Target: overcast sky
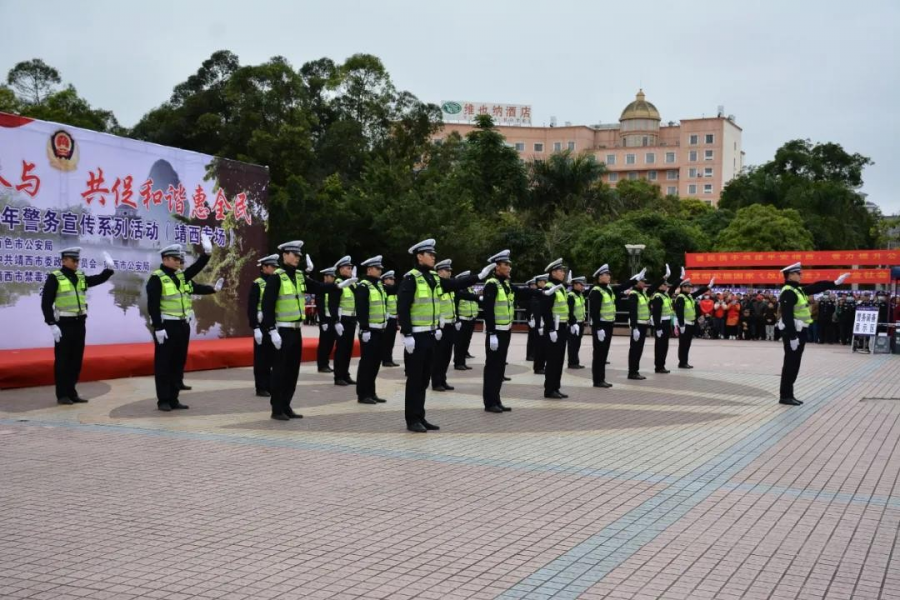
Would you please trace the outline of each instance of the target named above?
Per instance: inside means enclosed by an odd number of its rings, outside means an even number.
[[[113,110],[123,125],[132,126],[148,110],[166,100],[176,84],[185,80],[214,50],[229,49],[245,64],[257,64],[276,54],[286,56],[295,67],[324,55],[338,62],[358,51],[380,56],[398,87],[434,103],[448,99],[531,104],[534,124],[548,123],[551,116],[576,124],[613,123],[641,85],[665,121],[714,115],[719,104],[741,125],[747,165],[766,162],[783,142],[796,138],[837,142],[876,161],[865,173],[865,193],[887,213],[900,213],[899,185],[890,183],[900,151],[900,64],[900,2],[889,0],[849,2],[842,0],[736,2],[704,0],[624,2],[555,0],[551,2],[460,0],[452,2],[373,0],[308,2],[155,0],[151,2],[0,0],[0,74],[18,61],[39,57],[55,67],[95,106]]]

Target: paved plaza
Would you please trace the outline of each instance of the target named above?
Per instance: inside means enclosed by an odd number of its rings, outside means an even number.
[[[690,371],[677,370],[673,343],[669,375],[653,375],[651,341],[643,357],[644,382],[626,380],[627,337],[614,338],[608,377],[613,389],[593,389],[588,369],[563,373],[564,400],[544,400],[541,380],[524,360],[525,335],[513,335],[504,400],[512,413],[486,414],[480,401],[484,338],[475,334],[471,372],[449,371],[453,392],[428,394],[428,420],[441,425],[441,432],[407,434],[403,421],[403,368],[382,369],[377,390],[389,403],[375,406],[357,404],[354,389],[337,387],[311,363],[304,364],[293,405],[305,418],[288,422],[269,420],[268,399],[254,397],[251,369],[187,373],[194,390],[180,397],[190,411],[157,412],[152,377],[85,383],[78,388],[89,404],[58,407],[51,388],[0,391],[0,597],[60,600],[79,598],[131,599],[488,598],[620,599],[900,598],[900,489],[896,489],[900,464],[900,357],[855,355],[842,347],[808,346],[796,395],[807,403],[797,408],[777,404],[782,345],[766,342],[695,340]],[[590,340],[586,337],[581,361],[590,364]]]

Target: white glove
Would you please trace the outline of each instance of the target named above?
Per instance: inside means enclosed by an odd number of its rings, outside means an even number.
[[[556,291],[560,289],[562,286],[562,284],[557,284],[555,285],[550,287],[544,290],[544,292],[543,292],[545,296],[550,296],[554,295]]]
[[[793,351],[797,351],[799,347],[799,340],[798,338],[794,338],[789,341],[789,344],[792,350]]]
[[[270,332],[270,338],[272,343],[276,350],[280,350],[282,346],[282,339],[280,335],[276,329]]]
[[[260,328],[255,328],[253,331],[253,335],[255,342],[257,345],[261,345],[263,340],[263,336],[262,332]]]
[[[556,343],[558,339],[558,334],[556,331],[552,331],[549,333],[549,337],[552,343]]]
[[[491,351],[497,351],[499,347],[499,341],[496,335],[495,334],[491,334],[489,338],[489,347]]]
[[[565,282],[567,286],[568,285],[571,284],[572,278],[572,271],[570,270],[568,270]]]
[[[322,330],[324,331],[328,331],[329,327],[329,324],[327,323],[323,323],[322,326]]]
[[[336,286],[340,289],[343,289],[351,285],[352,285],[358,281],[356,277],[352,277],[350,278],[342,281]]]
[[[187,319],[189,323],[193,325],[196,324],[196,320],[194,311],[192,310],[188,312],[188,317]]]
[[[462,322],[460,321],[456,321],[458,322],[454,323],[454,328],[455,326],[456,331],[460,331],[462,327]]]
[[[62,337],[62,332],[58,325],[54,324],[49,326],[55,343],[59,343]]]
[[[544,328],[542,324],[539,328],[538,326],[538,334],[539,336],[543,336],[544,330]]]
[[[306,261],[306,271],[307,273],[311,273],[314,269],[313,262],[310,255],[308,254],[307,253],[305,257]]]
[[[639,341],[640,339],[640,332],[638,328],[633,328],[632,331],[632,337],[635,342]]]
[[[339,337],[343,335],[344,331],[344,327],[343,327],[342,323],[338,322],[339,323],[335,323],[335,331],[336,333]]]
[[[842,285],[845,280],[850,277],[850,273],[845,273],[841,275],[840,275],[837,280],[836,279],[834,283],[837,287],[838,286]]]
[[[112,258],[109,254],[109,253],[104,251],[103,254],[104,263],[106,268],[111,270],[114,269],[115,264]]]
[[[680,270],[680,280],[684,281],[686,275],[685,268],[682,266]]]
[[[493,272],[496,267],[496,263],[491,263],[483,268],[478,275],[478,279],[483,281],[485,279]]]
[[[415,338],[411,335],[405,336],[403,342],[405,347],[405,351],[409,354],[413,353],[415,349]]]
[[[715,282],[715,277],[712,277],[708,285],[709,289],[710,287],[711,289]]]
[[[357,279],[357,267],[353,265],[351,273],[351,277],[355,282]]]
[[[529,328],[535,328],[536,324],[536,322],[534,318],[530,318],[528,321],[528,324]]]
[[[435,338],[438,342],[439,341],[442,339],[442,329],[438,329],[436,330],[435,331]]]
[[[168,339],[167,333],[164,329],[162,330],[158,330],[154,333],[157,343],[161,345]]]
[[[363,331],[360,336],[363,343],[367,343],[370,341],[371,337],[371,333],[368,331]]]
[[[570,328],[570,330],[571,334],[576,336],[579,335],[579,325],[575,324],[573,324]]]
[[[224,278],[219,278],[214,285],[214,291],[217,292],[221,291],[222,288],[224,284]]]
[[[657,329],[656,332],[656,336],[657,338],[661,338],[663,335],[663,330],[659,329]]]
[[[683,325],[679,327],[679,330],[682,335],[683,334],[686,332],[686,327],[687,326]]]
[[[605,330],[601,329],[597,331],[597,337],[599,342],[604,342],[606,337]]]
[[[205,233],[201,233],[201,243],[203,250],[205,254],[211,254],[212,250],[212,243],[210,237]]]
[[[671,275],[671,271],[670,267],[667,262],[665,266],[666,267],[664,280],[665,279],[668,279]]]
[[[441,329],[447,324],[443,316],[439,317],[439,329]]]

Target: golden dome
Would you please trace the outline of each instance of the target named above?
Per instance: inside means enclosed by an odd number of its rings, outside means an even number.
[[[621,114],[620,121],[631,119],[646,119],[661,120],[659,112],[653,104],[645,100],[645,95],[642,90],[639,90],[634,101],[627,105]]]

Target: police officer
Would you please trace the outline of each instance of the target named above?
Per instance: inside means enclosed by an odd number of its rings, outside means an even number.
[[[577,334],[579,328],[575,320],[574,314],[570,309],[567,294],[564,288],[566,275],[566,269],[561,258],[550,263],[546,268],[549,277],[548,288],[543,291],[544,295],[541,306],[546,364],[545,368],[544,397],[552,399],[568,398],[561,391],[561,380],[568,333]]]
[[[188,409],[187,405],[180,403],[178,397],[181,390],[193,314],[192,305],[192,295],[219,291],[222,286],[222,280],[217,281],[214,288],[193,282],[193,278],[207,265],[212,248],[211,242],[207,234],[200,234],[203,252],[191,266],[182,271],[185,256],[181,246],[176,244],[165,247],[161,250],[162,264],[151,275],[146,285],[149,313],[154,331],[155,346],[154,371],[158,410],[166,412],[176,409]]]
[[[691,279],[683,279],[680,285],[680,290],[674,301],[675,325],[679,329],[678,352],[678,369],[692,369],[689,359],[691,344],[697,328],[696,321],[698,314],[696,299],[702,296],[714,284],[715,278],[711,278],[708,286],[702,286],[694,292]]]
[[[532,306],[532,300],[530,297],[529,300],[523,303],[524,317],[528,325],[528,330],[526,346],[526,361],[530,362],[534,361],[535,333],[534,325],[535,321]],[[536,290],[537,288],[535,277],[525,282],[529,289]]]
[[[383,403],[387,401],[377,396],[376,389],[376,379],[382,360],[384,330],[387,325],[387,293],[381,279],[383,270],[382,256],[378,255],[359,263],[366,274],[355,288],[355,303],[357,319],[360,331],[361,355],[357,372],[357,397],[359,403],[368,404]]]
[[[531,314],[533,322],[529,322],[529,335],[534,335],[535,341],[533,351],[533,370],[534,374],[541,375],[545,375],[546,357],[546,346],[544,342],[543,335],[544,325],[542,312],[543,302],[543,297],[539,294],[528,300],[528,304]],[[537,289],[542,292],[545,290],[550,276],[546,274],[540,274],[534,278]]]
[[[340,386],[356,385],[356,381],[351,378],[349,369],[356,331],[355,284],[343,288],[340,294],[330,295],[329,308],[332,315],[336,315],[334,326],[337,337],[337,345],[334,358],[334,384]],[[355,269],[350,256],[343,256],[334,266],[337,276],[335,283],[339,285],[343,281],[349,278],[356,278]]]
[[[283,421],[303,416],[293,411],[290,405],[295,391],[302,357],[302,327],[305,314],[305,293],[337,292],[340,286],[322,283],[306,277],[299,267],[302,251],[303,241],[295,240],[278,245],[283,266],[275,270],[268,280],[264,291],[262,305],[262,328],[269,333],[273,354],[272,382],[270,402],[272,409],[271,419]],[[311,258],[306,255],[306,273],[312,272],[313,266]],[[346,287],[353,284],[355,280],[351,278],[340,284]]]
[[[628,363],[628,380],[642,380],[647,379],[639,371],[641,358],[650,321],[649,299],[646,293],[646,268],[632,277],[634,284],[628,295],[629,313],[629,324],[631,335]]]
[[[488,276],[494,265],[487,266],[476,278],[471,276],[461,279],[442,279],[435,276],[432,270],[435,265],[435,240],[429,239],[418,243],[409,249],[409,253],[415,257],[415,267],[405,275],[398,288],[398,315],[406,356],[405,417],[408,431],[422,433],[440,428],[425,420],[425,403],[427,388],[433,368],[435,344],[444,335],[439,326],[441,302],[440,298],[445,290],[463,289]]]
[[[578,333],[569,335],[568,340],[568,369],[583,369],[584,367],[580,362],[580,356],[579,356],[586,320],[586,313],[584,291],[586,282],[586,278],[582,276],[573,278],[571,282],[572,290],[568,292],[568,297],[569,309],[574,315],[575,320],[578,325]]]
[[[75,387],[79,379],[83,361],[87,312],[88,308],[86,293],[88,288],[104,283],[113,275],[114,262],[108,253],[103,253],[105,269],[98,275],[87,276],[79,268],[81,247],[72,247],[61,250],[61,268],[50,273],[45,282],[42,292],[41,307],[45,322],[50,328],[54,341],[54,373],[57,403],[67,405],[89,401],[80,397]]]
[[[479,311],[479,298],[470,287],[455,293],[457,321],[455,325],[456,331],[456,339],[453,353],[455,370],[469,370],[473,369],[466,364],[476,319]],[[470,276],[470,271],[465,271],[455,276],[459,279]]]
[[[782,336],[785,353],[781,378],[779,403],[794,406],[801,405],[803,401],[797,400],[794,396],[794,384],[798,375],[803,353],[807,339],[807,329],[813,321],[809,304],[809,297],[841,285],[849,277],[849,273],[842,274],[836,281],[821,281],[808,286],[801,286],[802,272],[801,262],[797,262],[783,269],[785,284],[780,293],[779,302],[781,313],[781,320],[778,325],[783,329]]]
[[[329,363],[332,352],[335,347],[336,336],[334,326],[335,317],[329,308],[330,300],[330,294],[324,291],[320,291],[315,296],[318,315],[319,339],[317,347],[317,372],[322,373],[332,373],[333,371]],[[325,284],[332,284],[335,280],[335,270],[332,266],[319,271]]]
[[[253,331],[254,341],[253,370],[255,383],[256,395],[260,397],[270,397],[271,373],[271,353],[269,349],[268,334],[261,329],[262,311],[262,299],[268,276],[272,275],[277,267],[279,258],[277,254],[272,254],[261,259],[256,263],[260,270],[260,277],[254,280],[250,288],[248,303],[248,318],[250,327]]]
[[[398,328],[397,313],[397,291],[395,272],[391,270],[384,273],[381,277],[387,296],[386,310],[387,314],[387,321],[383,336],[382,353],[382,366],[391,368],[400,366],[393,359],[393,352]]]
[[[593,277],[596,281],[596,285],[589,292],[589,304],[593,351],[592,368],[593,387],[609,388],[613,386],[605,380],[606,372],[605,370],[616,318],[616,298],[628,288],[631,284],[610,285],[611,273],[608,264],[604,264],[594,272]]]
[[[442,288],[439,323],[442,333],[437,342],[433,364],[432,383],[432,390],[439,392],[454,390],[454,386],[449,385],[447,381],[447,373],[454,347],[457,330],[455,324],[457,319],[456,310],[455,291],[450,287],[443,284],[450,279],[452,274],[452,259],[445,259],[435,264],[435,269],[441,281]]]
[[[659,284],[649,302],[655,340],[654,355],[655,361],[655,372],[663,375],[671,372],[665,367],[669,346],[669,340],[672,334],[672,320],[674,312],[668,279],[672,273],[667,263],[664,280]]]

